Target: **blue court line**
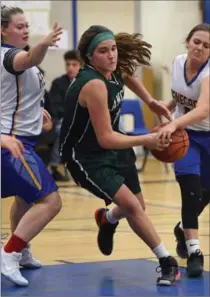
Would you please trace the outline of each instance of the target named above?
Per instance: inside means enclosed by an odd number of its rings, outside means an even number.
[[[29,286],[24,288],[15,287],[2,276],[2,296],[9,296],[83,296],[210,296],[209,281],[210,273],[205,271],[203,277],[196,279],[188,279],[185,274],[185,269],[181,268],[182,275],[180,280],[176,285],[169,287],[158,287],[155,283],[158,276],[155,270],[158,265],[158,262],[137,259],[131,260],[124,260],[84,263],[77,263],[72,265],[64,264],[59,265],[45,266],[41,269],[35,270],[22,270],[23,275],[29,280]]]

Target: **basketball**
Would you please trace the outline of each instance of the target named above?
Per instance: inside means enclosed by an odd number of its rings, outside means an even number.
[[[176,131],[171,135],[172,141],[169,146],[162,151],[152,150],[151,152],[154,157],[160,161],[167,163],[173,163],[176,161],[180,160],[181,158],[185,156],[189,147],[189,138],[187,133],[183,128],[182,130],[178,130]],[[159,128],[163,126],[164,125],[160,125],[157,129],[157,127],[153,129],[153,132],[157,131]]]

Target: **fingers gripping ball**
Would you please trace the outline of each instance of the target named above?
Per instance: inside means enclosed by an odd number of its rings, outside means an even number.
[[[187,133],[183,128],[182,130],[178,130],[176,131],[171,135],[172,141],[169,146],[162,151],[152,150],[151,152],[154,157],[160,161],[167,163],[174,163],[174,162],[179,160],[183,157],[185,156],[189,147],[189,138]],[[155,128],[156,132],[162,125],[157,128]]]

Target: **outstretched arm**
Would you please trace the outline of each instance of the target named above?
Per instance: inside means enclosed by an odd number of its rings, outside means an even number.
[[[21,50],[16,48],[10,49],[5,55],[5,62],[4,60],[5,67],[8,71],[12,73],[15,72],[21,72],[29,68],[34,66],[38,66],[43,60],[45,56],[49,46],[56,46],[56,42],[59,40],[62,33],[62,28],[58,27],[57,23],[53,25],[53,30],[48,34],[39,42],[33,47],[28,51]]]
[[[133,76],[125,76],[124,80],[127,87],[139,97],[148,105],[151,110],[159,116],[165,116],[168,120],[172,120],[172,117],[170,112],[163,102],[158,101],[154,99],[151,95],[146,89],[142,83],[137,77]]]

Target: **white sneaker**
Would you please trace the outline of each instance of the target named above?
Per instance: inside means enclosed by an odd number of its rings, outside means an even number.
[[[41,262],[33,257],[30,249],[30,244],[29,247],[24,249],[23,251],[22,249],[21,255],[22,253],[22,257],[20,261],[19,265],[25,268],[29,268],[33,269],[34,267],[34,269],[41,268],[42,266]]]
[[[15,284],[21,286],[26,286],[28,285],[28,281],[21,275],[19,268],[19,263],[21,259],[22,255],[21,253],[11,252],[13,253],[6,253],[2,247],[1,252],[1,273],[9,280]]]

